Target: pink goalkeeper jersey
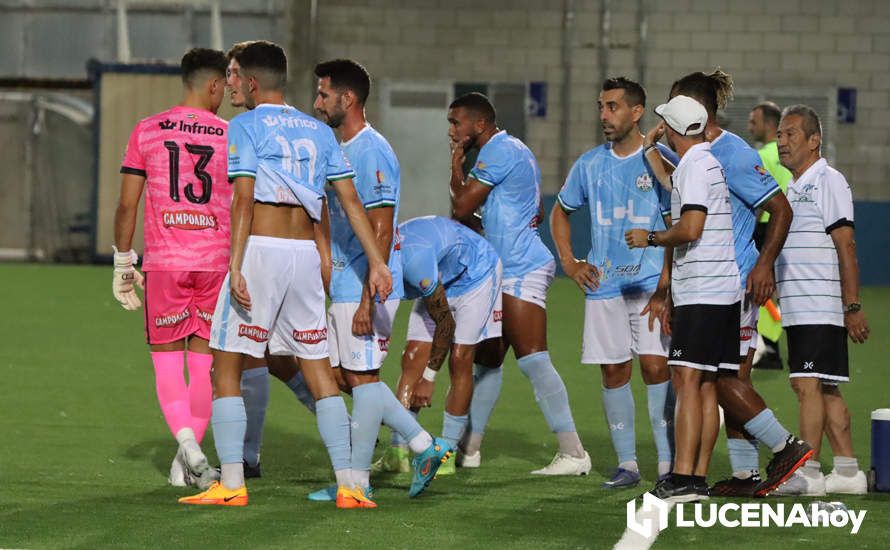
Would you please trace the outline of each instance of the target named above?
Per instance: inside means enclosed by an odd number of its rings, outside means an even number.
[[[140,121],[130,136],[120,173],[140,175],[146,178],[144,229],[145,248],[142,266],[144,271],[228,271],[232,188],[227,179],[227,122],[208,111],[178,106]]]

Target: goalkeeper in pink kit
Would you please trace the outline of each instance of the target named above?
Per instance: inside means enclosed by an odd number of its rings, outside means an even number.
[[[184,98],[181,104],[140,121],[131,134],[120,171],[122,175],[121,192],[115,218],[113,295],[126,310],[137,310],[142,305],[134,287],[144,288],[145,331],[155,372],[157,396],[165,419],[179,446],[167,480],[174,486],[195,485],[206,489],[218,476],[199,447],[211,415],[212,392],[210,374],[212,358],[208,344],[211,320],[220,288],[228,270],[232,189],[226,174],[227,122],[215,115],[224,97],[227,61],[223,52],[198,48],[186,52],[181,61]],[[139,256],[131,249],[138,205],[145,190],[143,276],[135,267]],[[188,385],[183,374],[188,369]]]

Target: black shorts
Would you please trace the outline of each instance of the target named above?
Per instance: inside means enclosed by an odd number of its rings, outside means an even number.
[[[730,305],[697,304],[674,307],[671,318],[671,326],[672,336],[668,364],[693,368],[706,371],[715,372],[720,368],[726,368],[737,371],[739,367],[739,331],[741,315],[741,307],[740,302]]]
[[[790,377],[813,377],[820,378],[825,384],[836,384],[849,381],[848,341],[846,328],[834,325],[796,325],[785,328],[788,340]]]

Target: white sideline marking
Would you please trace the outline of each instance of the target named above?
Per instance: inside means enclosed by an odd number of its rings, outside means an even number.
[[[651,537],[645,537],[627,528],[619,540],[614,546],[612,550],[648,550],[656,541],[660,532],[653,530]],[[652,525],[657,525],[658,521],[658,510],[643,511],[641,507],[637,509],[636,516],[637,522],[641,523],[646,520],[650,521]],[[670,506],[668,513],[674,508],[674,503],[668,503]]]

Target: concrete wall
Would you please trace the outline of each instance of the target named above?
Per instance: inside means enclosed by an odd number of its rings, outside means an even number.
[[[560,187],[560,142],[562,108],[568,108],[569,162],[601,140],[594,107],[603,68],[600,62],[602,2],[606,2],[610,11],[606,74],[637,77],[640,60],[646,67],[642,81],[650,95],[650,107],[662,101],[674,79],[694,70],[707,70],[719,65],[733,75],[738,95],[766,90],[799,90],[830,94],[837,85],[858,89],[858,116],[856,124],[838,125],[833,135],[835,163],[849,178],[857,200],[890,200],[890,186],[883,185],[883,176],[890,163],[887,147],[890,134],[890,2],[879,0],[646,0],[636,1],[575,0],[571,54],[573,63],[570,105],[561,105],[563,9],[562,0],[329,0],[319,2],[319,57],[349,56],[364,62],[374,76],[398,79],[452,79],[456,81],[548,81],[550,110],[546,118],[528,120],[527,142],[538,156],[544,176],[544,192],[553,193]],[[648,40],[641,52],[638,7],[642,6],[648,20]],[[743,124],[732,128],[744,136]]]

